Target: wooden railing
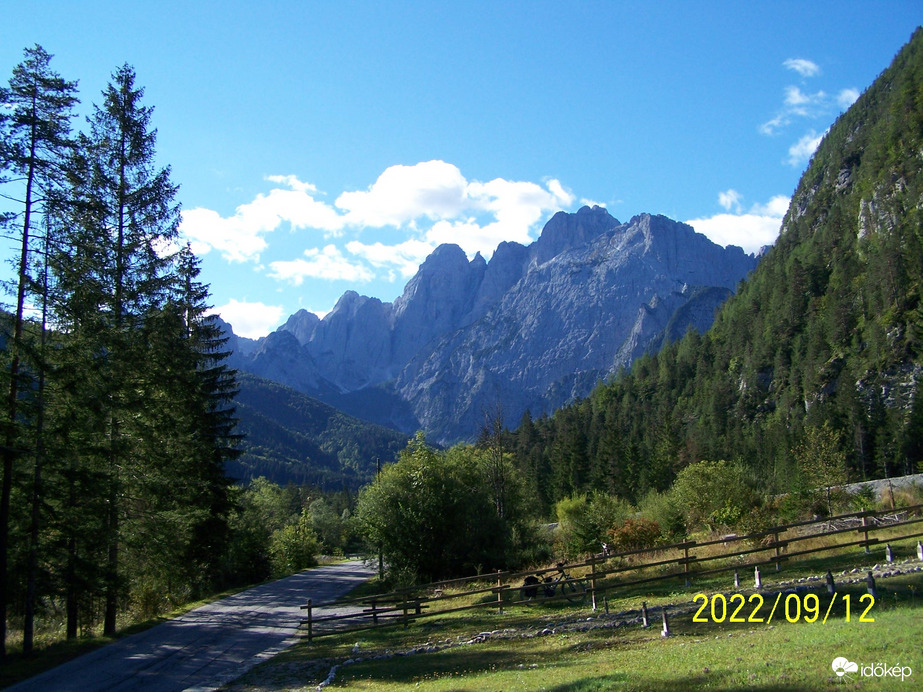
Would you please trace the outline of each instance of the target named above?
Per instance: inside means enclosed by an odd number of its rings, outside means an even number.
[[[586,561],[564,565],[563,570],[573,577],[568,582],[579,582],[596,610],[598,597],[619,589],[662,580],[682,579],[688,587],[694,577],[734,571],[737,585],[739,569],[758,570],[760,566],[773,565],[778,573],[784,563],[827,551],[860,547],[867,553],[882,540],[873,533],[907,526],[909,531],[887,537],[890,542],[922,537],[923,508],[922,504],[890,511],[865,511],[783,525],[747,535],[731,535],[708,541],[689,541],[617,553],[597,555]],[[391,624],[407,625],[417,619],[476,609],[497,608],[501,614],[506,607],[534,602],[522,596],[522,580],[529,575],[559,574],[559,567],[519,572],[502,572],[443,581],[379,595],[340,600],[335,603],[314,604],[311,599],[301,608],[307,611],[303,624],[309,639],[345,631],[355,632]],[[863,535],[855,540],[838,541],[793,551],[788,549],[805,541],[850,534]],[[541,598],[543,602],[566,599],[561,587],[566,581],[559,584],[554,596]],[[660,573],[622,580],[628,574],[657,568]],[[333,615],[317,613],[334,607],[347,613]],[[478,602],[459,605],[452,602],[479,596]],[[923,561],[923,546],[918,541],[917,558]],[[700,569],[704,564],[722,561],[727,563]],[[746,546],[738,550],[723,550],[741,544]],[[822,529],[811,533],[812,526]]]

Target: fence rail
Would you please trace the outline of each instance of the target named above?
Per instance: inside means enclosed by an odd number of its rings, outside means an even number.
[[[598,596],[636,585],[671,579],[683,579],[687,587],[695,577],[774,565],[778,573],[783,563],[826,551],[862,547],[866,554],[883,539],[869,534],[906,526],[909,532],[888,536],[889,542],[923,537],[923,504],[896,510],[856,512],[823,519],[796,522],[745,535],[731,535],[707,541],[687,541],[666,545],[595,556],[583,562],[563,565],[565,572],[578,575],[557,585],[578,582],[585,585],[595,611]],[[418,619],[483,608],[497,608],[501,613],[505,607],[532,602],[521,594],[522,580],[529,575],[540,576],[559,572],[557,567],[515,572],[506,571],[443,581],[378,595],[343,599],[334,603],[314,604],[310,598],[301,608],[307,611],[303,623],[308,639],[346,631],[354,632],[394,624],[408,625]],[[801,541],[835,538],[849,533],[862,534],[861,538],[789,551]],[[621,578],[629,573],[661,567],[659,574],[626,580]],[[335,607],[350,611],[337,615],[322,615],[316,611]],[[563,588],[558,588],[553,596],[543,598],[542,602],[564,600]],[[481,595],[479,602],[456,605],[451,601]],[[699,570],[701,564],[725,559],[729,563]],[[825,525],[831,530],[814,533],[806,529]],[[719,549],[746,543],[747,548],[727,551]],[[829,528],[847,520],[857,524],[842,528]],[[918,542],[917,557],[923,561],[923,546]],[[448,589],[460,587],[464,590],[447,594]],[[674,564],[677,570],[662,570]],[[743,557],[757,558],[744,562]],[[653,559],[644,562],[645,555]],[[474,584],[474,589],[463,589]]]

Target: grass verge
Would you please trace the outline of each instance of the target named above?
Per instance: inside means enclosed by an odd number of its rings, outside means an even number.
[[[866,592],[864,582],[838,586],[833,608],[823,621],[830,600],[821,582],[814,590],[797,592],[795,598],[803,607],[807,593],[817,594],[818,615],[815,622],[804,621],[812,614],[803,609],[793,624],[779,610],[771,623],[765,621],[777,589],[767,592],[762,622],[715,622],[707,609],[704,622],[693,621],[698,606],[691,601],[698,588],[670,595],[649,594],[649,600],[671,601],[670,637],[661,637],[660,611],[652,605],[650,628],[640,627],[638,611],[605,614],[584,609],[521,608],[505,613],[467,613],[395,628],[332,636],[297,645],[231,685],[232,691],[314,690],[335,672],[329,690],[632,690],[749,689],[782,690],[850,689],[916,689],[923,677],[923,571],[878,580],[879,599],[862,622],[859,600]],[[902,680],[891,675],[862,675],[875,665],[909,667],[911,675]],[[832,662],[841,655],[860,667],[840,677],[833,671]],[[844,607],[846,594],[850,596],[849,621]]]

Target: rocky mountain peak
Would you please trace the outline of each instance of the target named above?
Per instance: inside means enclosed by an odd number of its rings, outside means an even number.
[[[304,344],[310,341],[320,320],[315,314],[304,309],[301,309],[289,317],[285,324],[280,327],[279,330],[288,332],[294,335],[300,344]]]
[[[537,242],[533,245],[533,256],[536,263],[540,264],[549,260],[565,251],[584,245],[605,233],[619,226],[619,221],[610,215],[606,209],[598,206],[590,207],[584,206],[575,213],[558,212],[546,223]]]

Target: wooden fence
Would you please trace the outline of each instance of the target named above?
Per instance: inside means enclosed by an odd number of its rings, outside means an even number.
[[[858,547],[868,553],[883,540],[871,534],[906,526],[901,535],[888,535],[888,542],[923,537],[923,508],[922,504],[896,510],[855,512],[830,518],[797,522],[746,535],[731,535],[708,541],[686,541],[669,545],[595,556],[584,562],[563,565],[563,570],[573,577],[558,583],[554,596],[540,598],[543,603],[568,598],[562,587],[570,583],[579,584],[596,611],[598,597],[619,589],[662,580],[682,579],[687,587],[694,577],[735,571],[742,569],[753,571],[763,566],[774,565],[776,571],[781,571],[783,563],[823,552]],[[307,616],[303,623],[308,639],[346,631],[354,632],[392,624],[407,624],[418,619],[474,609],[495,608],[502,612],[505,607],[535,602],[523,594],[523,579],[530,575],[560,574],[559,567],[521,572],[502,572],[443,581],[379,595],[340,600],[335,603],[314,604],[311,599],[302,608]],[[830,544],[801,547],[801,542],[834,537]],[[335,607],[348,612],[338,615],[323,615],[316,611]],[[658,572],[652,576],[630,574],[651,569]],[[477,602],[458,605],[457,601],[480,597]],[[918,543],[917,557],[923,561],[923,546]],[[858,538],[840,542],[840,537],[850,538],[849,533]]]

